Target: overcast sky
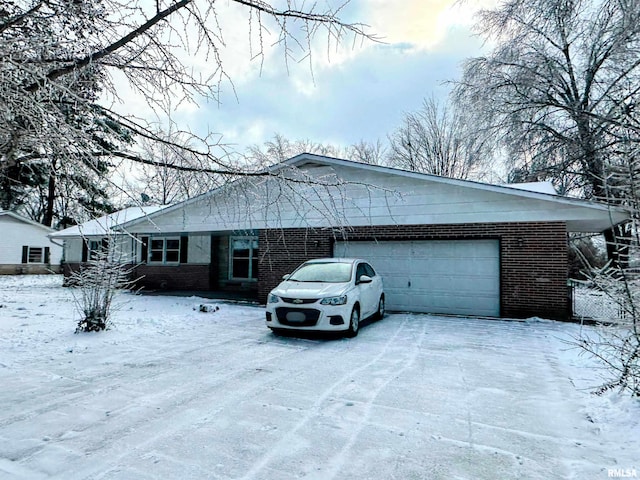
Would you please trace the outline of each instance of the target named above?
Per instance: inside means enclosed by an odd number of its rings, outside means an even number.
[[[305,139],[345,147],[361,140],[373,142],[383,139],[399,125],[404,113],[418,109],[425,97],[446,97],[450,87],[444,83],[459,77],[462,60],[482,52],[481,40],[472,35],[473,13],[480,3],[476,0],[460,5],[452,0],[352,0],[340,15],[346,22],[361,22],[370,25],[369,31],[382,39],[383,43],[353,41],[351,36],[337,48],[327,45],[326,36],[320,34],[315,37],[312,57],[298,64],[292,61],[286,63],[281,48],[266,48],[263,60],[250,58],[257,51],[255,39],[252,51],[248,41],[246,8],[223,2],[218,9],[219,21],[223,25],[226,47],[222,55],[225,71],[234,83],[222,82],[219,104],[179,105],[172,117],[181,127],[202,134],[213,132],[221,135],[221,141],[242,151],[246,146],[264,143],[278,133],[292,140]],[[493,0],[481,0],[483,6],[491,5]]]

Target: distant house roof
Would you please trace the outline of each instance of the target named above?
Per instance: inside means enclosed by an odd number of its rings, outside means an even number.
[[[27,218],[13,212],[12,211],[0,210],[0,217],[4,217],[11,218],[18,221],[43,229],[49,232],[55,232],[51,227],[46,226]]]
[[[529,182],[521,183],[505,184],[504,186],[512,188],[534,192],[554,195],[558,195],[558,194],[551,181],[543,181],[541,182]]]
[[[136,206],[127,208],[80,224],[52,233],[48,237],[55,238],[62,238],[106,235],[113,228],[123,223],[140,218],[155,212],[163,208],[163,206],[148,206],[140,207]]]

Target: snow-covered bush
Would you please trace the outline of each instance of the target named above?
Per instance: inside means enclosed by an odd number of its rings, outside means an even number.
[[[119,258],[110,255],[108,250],[95,252],[94,258],[91,259],[77,271],[72,274],[71,283],[74,287],[73,294],[77,309],[81,316],[75,333],[101,331],[109,328],[111,310],[114,298],[120,290],[133,288],[135,281],[131,280],[132,266],[121,262]]]
[[[586,269],[586,275],[591,286],[608,298],[618,312],[616,316],[589,333],[585,332],[577,340],[578,345],[586,352],[596,358],[604,368],[603,382],[597,390],[598,394],[608,390],[617,389],[629,392],[635,396],[640,396],[640,150],[636,147],[620,152],[620,156],[610,159],[607,165],[607,201],[611,204],[627,208],[631,214],[628,224],[613,226],[616,256],[604,267]]]
[[[587,353],[596,358],[603,368],[603,383],[595,390],[598,394],[614,389],[626,391],[635,396],[640,396],[640,337],[638,328],[640,316],[640,279],[633,276],[625,269],[610,267],[591,272],[591,279],[594,289],[602,292],[616,307],[617,315],[598,325],[595,329],[583,330],[577,341],[578,345]]]

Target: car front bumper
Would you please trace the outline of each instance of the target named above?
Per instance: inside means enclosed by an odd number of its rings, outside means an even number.
[[[348,329],[351,313],[353,306],[348,303],[344,305],[322,305],[318,302],[311,304],[300,306],[280,301],[280,302],[267,305],[266,314],[266,324],[269,328],[276,329],[304,330],[315,331],[343,331]]]

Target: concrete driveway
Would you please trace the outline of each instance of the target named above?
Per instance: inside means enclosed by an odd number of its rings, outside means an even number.
[[[609,468],[631,467],[638,438],[619,439],[594,417],[595,399],[580,387],[593,377],[593,370],[580,368],[581,359],[563,343],[578,326],[542,321],[517,322],[395,314],[363,328],[355,340],[275,337],[264,326],[262,308],[222,304],[218,313],[203,314],[193,311],[194,299],[166,297],[136,297],[116,315],[116,328],[98,335],[73,335],[66,321],[68,293],[53,286],[40,301],[28,299],[37,291],[24,292],[25,303],[5,303],[0,360],[0,478],[129,479],[241,478],[252,479],[481,479],[526,478],[530,479],[607,478]]]

